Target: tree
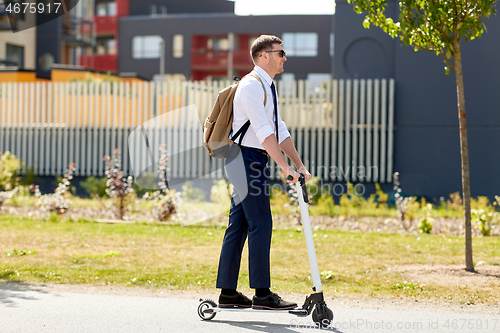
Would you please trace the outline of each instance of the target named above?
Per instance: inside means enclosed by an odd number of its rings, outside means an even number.
[[[446,64],[445,69],[446,74],[450,74],[450,69],[454,71],[456,76],[458,116],[459,120],[463,192],[465,227],[465,263],[467,271],[474,271],[472,251],[470,191],[469,161],[464,90],[460,45],[462,40],[468,41],[481,37],[486,28],[481,19],[496,13],[495,4],[497,0],[399,0],[399,22],[395,22],[392,18],[385,16],[384,11],[387,6],[386,0],[348,0],[349,3],[353,3],[356,13],[366,15],[362,25],[367,29],[372,24],[379,27],[393,38],[400,38],[401,44],[413,46],[415,51],[426,50],[434,52],[438,55],[442,55]]]

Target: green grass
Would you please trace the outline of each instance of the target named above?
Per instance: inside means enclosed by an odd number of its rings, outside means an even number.
[[[229,210],[229,202],[224,204],[209,202],[194,202],[185,200],[179,209],[186,211],[201,211],[213,213],[217,213],[222,211]],[[75,196],[71,196],[70,199],[72,201],[71,208],[102,208],[104,203],[106,207],[111,205],[111,199],[107,198],[98,199],[88,198],[82,198]],[[36,198],[33,196],[14,196],[7,205],[9,206],[24,207],[28,206],[32,207],[35,206]],[[135,200],[134,207],[136,209],[148,210],[154,208],[154,202],[146,200]]]
[[[0,279],[30,282],[49,282],[74,284],[125,285],[137,285],[173,289],[210,290],[214,292],[220,248],[225,229],[214,225],[192,225],[185,227],[174,225],[134,224],[101,224],[80,220],[74,223],[64,219],[49,221],[0,216]],[[349,232],[334,230],[315,230],[315,242],[324,290],[328,295],[361,298],[369,297],[388,298],[432,299],[470,303],[498,303],[500,299],[500,284],[466,287],[453,285],[445,286],[430,284],[423,285],[389,269],[392,265],[411,264],[461,264],[463,260],[463,238],[432,235],[407,235]],[[308,259],[303,233],[294,229],[279,229],[274,231],[272,249],[272,288],[281,292],[311,293],[311,283]],[[474,259],[489,264],[500,265],[499,253],[500,239],[494,237],[474,238]],[[239,284],[242,291],[248,290],[247,250],[245,248]]]

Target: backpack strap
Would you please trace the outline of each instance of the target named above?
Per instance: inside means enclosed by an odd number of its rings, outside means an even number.
[[[241,145],[241,142],[248,129],[250,126],[250,120],[247,120],[247,121],[234,135],[231,139],[234,142],[239,136],[239,141],[238,145]],[[262,81],[258,75],[252,72],[247,75],[250,75],[257,79],[261,84],[264,92],[264,106],[266,105],[267,101],[267,93],[264,85]]]
[[[250,125],[250,120],[247,120],[247,121],[235,134],[231,139],[233,142],[238,138],[238,136],[240,137],[239,142],[238,144],[241,145],[241,142],[248,129]]]
[[[254,73],[250,72],[252,73],[247,74],[253,76],[255,78],[261,83],[264,93],[264,106],[266,105],[267,101],[267,93],[264,85],[262,81],[259,76],[255,73]]]

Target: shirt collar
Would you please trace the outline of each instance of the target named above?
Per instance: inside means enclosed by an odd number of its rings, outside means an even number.
[[[254,69],[258,74],[261,78],[262,78],[267,82],[270,87],[273,82],[273,81],[269,75],[265,70],[260,67],[256,65],[255,65]]]

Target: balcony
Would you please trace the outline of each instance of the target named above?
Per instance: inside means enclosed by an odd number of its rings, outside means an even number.
[[[87,68],[87,69],[104,72],[108,72],[109,71],[115,73],[117,72],[117,55],[113,54],[105,54],[103,55],[84,55],[80,56],[80,66]]]
[[[118,30],[118,17],[116,16],[95,16],[94,18],[96,35],[116,35]]]
[[[93,21],[71,15],[63,15],[63,37],[66,44],[70,46],[79,47],[89,47],[93,46],[92,27]]]
[[[198,51],[192,53],[191,62],[192,70],[205,71],[223,70],[227,70],[228,66],[228,51],[216,51],[212,52],[208,51]],[[251,70],[254,66],[248,51],[246,50],[234,50],[233,53],[233,70]]]

